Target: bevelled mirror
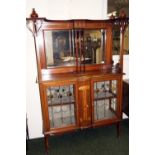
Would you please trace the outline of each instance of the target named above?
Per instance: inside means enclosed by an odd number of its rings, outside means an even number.
[[[46,62],[47,68],[62,66],[71,66],[75,65],[75,55],[74,51],[73,44],[72,30],[51,30],[49,31],[44,31],[45,48],[46,58]]]
[[[84,31],[77,30],[76,33],[79,33],[78,40],[78,45],[76,45],[73,30],[48,30],[44,31],[44,41],[45,39],[44,45],[46,57],[46,64],[47,68],[57,67],[64,66],[75,66],[76,64],[76,58],[78,61],[78,63],[89,65],[94,64],[103,64],[105,61],[105,48],[106,30],[100,29],[92,29],[88,30],[82,30]],[[76,46],[78,46],[78,53],[76,56]]]
[[[112,57],[113,63],[115,66],[118,62],[119,64],[120,58],[120,27],[117,25],[115,25],[113,29],[112,37],[113,41],[112,48]]]
[[[84,40],[85,56],[85,62],[86,66],[88,64],[101,64],[105,62],[105,39],[106,31],[102,29],[94,29],[90,30],[84,30]]]

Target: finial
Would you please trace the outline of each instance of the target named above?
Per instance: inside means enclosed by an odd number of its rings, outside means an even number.
[[[34,7],[32,10],[32,12],[30,16],[32,18],[38,18],[38,14],[36,12]]]
[[[119,18],[125,18],[126,16],[126,14],[124,10],[122,10],[119,16],[121,17]]]
[[[110,17],[110,19],[115,19],[115,15],[114,17],[113,13]]]

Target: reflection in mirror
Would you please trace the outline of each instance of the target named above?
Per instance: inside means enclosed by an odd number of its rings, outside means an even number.
[[[114,26],[113,31],[113,35],[112,36],[113,40],[112,47],[113,45],[112,50],[112,55],[113,65],[117,65],[115,64],[119,63],[120,55],[120,27],[118,26]]]
[[[75,65],[76,59],[74,47],[74,33],[70,30],[51,30],[49,31],[44,31],[46,60],[47,68],[58,66],[73,66]],[[77,58],[79,63],[88,65],[93,64],[103,64],[105,61],[105,44],[106,30],[100,29],[91,29],[89,30],[80,30],[76,31],[82,34],[79,39],[78,52],[78,56]],[[84,46],[84,50],[82,53],[79,46],[80,45],[82,49]],[[81,39],[83,40],[83,44],[82,45]]]
[[[72,31],[70,30],[51,30],[49,31],[44,31],[45,44],[46,58],[47,68],[55,66],[73,66],[75,62],[75,58],[73,49],[72,44]]]
[[[129,54],[129,26],[127,26],[125,30],[124,37],[124,54],[127,55]]]
[[[127,26],[125,30],[124,37],[124,49],[123,64],[123,73],[125,73],[125,75],[123,75],[123,79],[129,79],[129,26]]]
[[[104,63],[105,59],[105,32],[106,34],[105,30],[101,30],[103,29],[99,30],[84,30],[84,42],[85,58],[85,62],[83,63],[88,64],[99,64]]]

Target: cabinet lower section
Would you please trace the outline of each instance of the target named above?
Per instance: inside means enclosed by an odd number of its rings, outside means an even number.
[[[46,136],[52,134],[58,134],[80,129],[92,127],[100,126],[113,123],[118,123],[121,119],[121,105],[122,79],[122,75],[117,75],[115,76],[86,76],[76,77],[73,79],[64,79],[59,78],[59,80],[49,81],[44,82],[40,83],[40,89],[42,105],[42,110],[44,125],[44,133]]]

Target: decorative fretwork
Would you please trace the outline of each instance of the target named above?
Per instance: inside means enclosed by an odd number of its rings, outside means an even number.
[[[117,107],[117,80],[108,80],[110,81],[106,81],[96,82],[94,84],[94,116],[95,120],[99,120],[111,118],[116,117]]]
[[[38,35],[37,34],[40,30],[42,26],[43,22],[43,20],[42,19],[38,17],[38,15],[35,10],[33,7],[32,12],[31,14],[29,19],[28,17],[26,23],[27,27],[33,35],[34,36]]]
[[[75,123],[75,103],[74,90],[74,86],[72,85],[67,85],[65,86],[59,86],[51,87],[47,88],[47,94],[48,106],[50,122],[51,128],[56,128],[63,127],[69,125],[74,125]]]
[[[123,56],[125,52],[124,51],[124,39],[125,31],[129,24],[129,18],[127,18],[125,12],[122,10],[120,14],[119,18],[112,15],[111,15],[110,19],[113,24],[113,29],[114,29],[118,28],[117,29],[115,33],[120,33],[117,36],[117,38],[113,37],[113,54],[119,54],[119,61],[116,66],[117,69],[118,67],[120,71],[123,71]],[[116,40],[117,39],[119,40]]]

